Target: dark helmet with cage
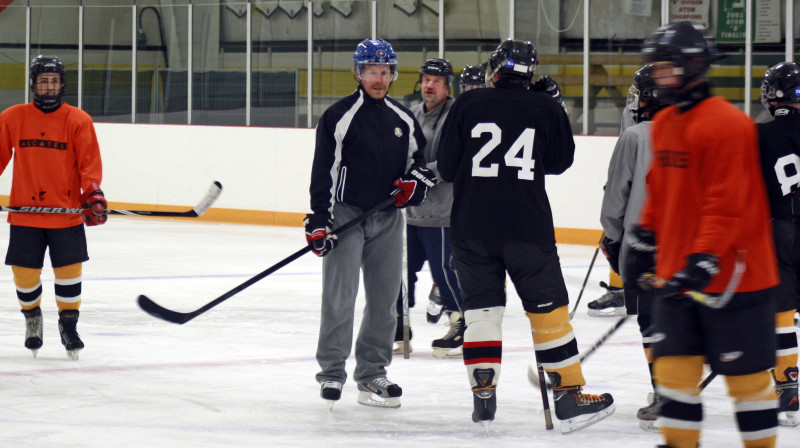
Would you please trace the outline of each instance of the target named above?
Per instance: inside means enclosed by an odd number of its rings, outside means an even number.
[[[361,77],[363,67],[371,65],[387,65],[393,75],[392,81],[396,80],[398,74],[397,67],[397,57],[390,43],[382,39],[376,40],[364,39],[358,45],[353,56],[354,70],[357,76]]]
[[[487,78],[492,81],[497,73],[502,77],[510,76],[520,78],[524,81],[529,82],[533,77],[538,61],[537,53],[532,44],[528,41],[523,41],[508,39],[500,44],[490,57],[488,63],[491,71]]]
[[[627,107],[633,114],[634,123],[638,123],[652,119],[655,113],[667,105],[655,94],[656,88],[655,80],[652,77],[653,66],[648,64],[644,66],[635,73],[633,83],[628,90]]]
[[[659,89],[657,93],[663,97],[680,96],[688,84],[705,77],[712,64],[720,58],[715,42],[708,33],[706,29],[699,25],[688,21],[684,21],[661,26],[645,40],[642,51],[645,61],[649,63],[664,62],[673,62],[675,69],[675,74],[680,76],[681,81],[678,87],[667,89]]]
[[[451,86],[454,80],[454,76],[452,66],[448,60],[440,58],[430,58],[423,63],[419,70],[420,76],[419,81],[421,82],[423,74],[426,74],[434,76],[440,76],[446,78],[448,87]]]
[[[798,110],[790,107],[786,107],[787,104],[800,103],[800,65],[793,62],[782,62],[766,70],[761,86],[761,100],[762,104],[772,117],[778,117],[783,116]]]
[[[467,65],[461,72],[459,78],[459,85],[461,92],[466,91],[468,87],[474,86],[478,86],[482,87],[485,86],[485,70],[481,66],[471,65]]]
[[[63,64],[59,58],[55,56],[46,56],[38,55],[33,60],[29,68],[29,75],[30,87],[34,95],[34,103],[43,110],[52,109],[60,106],[65,89],[65,78],[66,72]],[[60,75],[61,84],[56,95],[39,95],[35,87],[38,77],[41,73],[56,73]]]

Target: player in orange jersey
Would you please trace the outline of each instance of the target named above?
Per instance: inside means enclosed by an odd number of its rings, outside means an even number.
[[[55,292],[59,315],[58,326],[61,340],[70,358],[77,359],[78,353],[84,346],[76,330],[81,300],[82,263],[89,259],[83,223],[90,226],[103,224],[106,220],[106,201],[101,189],[102,167],[99,147],[91,117],[85,112],[62,101],[65,84],[65,68],[58,57],[40,55],[35,58],[30,67],[30,86],[34,95],[33,103],[12,106],[0,114],[0,175],[14,156],[10,205],[15,207],[38,206],[61,208],[84,208],[82,215],[64,214],[9,213],[10,235],[5,263],[12,267],[17,294],[26,323],[25,346],[35,354],[42,345],[43,325],[40,306],[42,293],[41,275],[45,252],[48,247],[55,278]]]

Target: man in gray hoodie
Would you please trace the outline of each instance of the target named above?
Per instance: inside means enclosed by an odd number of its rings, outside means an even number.
[[[437,357],[460,357],[462,353],[464,326],[461,291],[457,283],[455,271],[450,261],[450,212],[453,198],[452,183],[440,182],[427,191],[427,197],[423,205],[406,208],[407,225],[406,230],[407,235],[408,297],[409,306],[414,306],[414,287],[418,273],[427,259],[433,280],[439,289],[444,311],[449,314],[450,328],[445,336],[432,342],[433,355]],[[454,77],[452,66],[449,61],[439,58],[427,59],[420,69],[420,83],[422,102],[411,109],[427,140],[424,153],[428,168],[436,174],[438,147],[441,130],[454,99],[449,96]],[[398,300],[398,315],[402,316],[401,307],[403,303]]]

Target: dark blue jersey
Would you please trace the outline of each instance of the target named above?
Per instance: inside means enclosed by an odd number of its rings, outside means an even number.
[[[560,174],[572,165],[575,146],[568,118],[561,106],[547,94],[529,91],[521,84],[499,79],[495,88],[477,89],[463,93],[454,103],[443,128],[438,155],[438,168],[442,179],[454,183],[454,200],[451,218],[451,239],[510,240],[549,243],[554,243],[553,219],[545,188],[545,174]]]
[[[331,214],[335,202],[347,203],[365,210],[374,206],[388,197],[393,189],[392,183],[407,172],[412,165],[424,165],[425,138],[420,127],[409,110],[389,97],[379,100],[373,99],[359,87],[354,93],[336,102],[324,112],[317,127],[314,159],[312,168],[310,189],[311,209],[314,213]]]

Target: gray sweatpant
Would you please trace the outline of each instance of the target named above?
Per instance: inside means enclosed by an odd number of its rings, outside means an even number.
[[[322,370],[315,376],[318,382],[333,380],[344,383],[347,377],[345,363],[351,352],[356,298],[359,287],[359,273],[363,270],[366,303],[355,349],[356,366],[353,377],[358,382],[386,376],[385,367],[391,363],[396,322],[395,303],[401,284],[402,236],[403,217],[399,209],[392,209],[372,215],[363,222],[338,237],[338,245],[323,260],[323,282],[320,331],[316,357]],[[362,209],[337,202],[334,207],[334,227],[340,226],[362,213]]]

